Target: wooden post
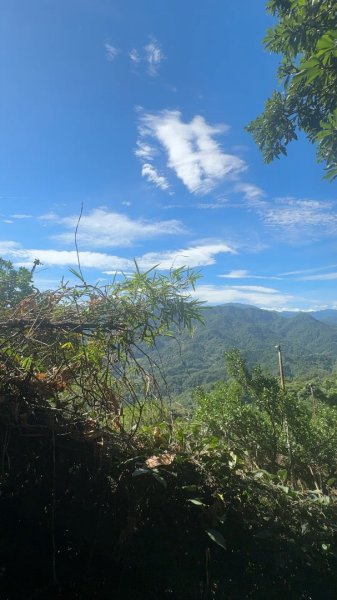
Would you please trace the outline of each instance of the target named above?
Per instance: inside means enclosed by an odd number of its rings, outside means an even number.
[[[292,487],[294,487],[293,466],[293,462],[292,449],[290,439],[288,421],[286,414],[284,420],[284,428],[286,440],[286,447],[288,452],[289,458],[289,469],[290,479]],[[285,391],[285,385],[283,364],[281,347],[279,343],[275,348],[277,349],[278,353],[278,360],[279,364],[280,378],[281,388],[284,393]]]
[[[284,373],[282,356],[281,348],[280,344],[274,347],[277,349],[278,353],[279,366],[280,376],[281,387],[284,392],[285,389]]]

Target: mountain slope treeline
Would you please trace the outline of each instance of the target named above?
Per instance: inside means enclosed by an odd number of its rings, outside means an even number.
[[[283,349],[285,374],[288,378],[331,373],[336,366],[337,348],[337,338],[336,311],[320,311],[316,313],[279,313],[249,306],[229,304],[208,308],[204,312],[205,325],[197,323],[192,337],[185,333],[178,337],[161,339],[156,351],[151,350],[151,356],[156,360],[156,352],[165,371],[166,383],[171,392],[177,394],[189,389],[223,379],[226,375],[224,356],[226,349],[238,348],[249,366],[259,363],[272,374],[278,374],[278,364],[275,346],[280,343]]]

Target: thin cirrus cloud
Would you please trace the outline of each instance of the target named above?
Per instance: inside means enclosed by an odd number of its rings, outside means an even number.
[[[29,219],[33,217],[32,216],[31,214],[26,214],[21,213],[17,214],[13,214],[12,213],[11,218],[19,220]]]
[[[33,264],[35,259],[39,259],[44,266],[61,267],[73,266],[78,264],[78,256],[75,250],[68,251],[68,250],[45,249],[33,248],[21,248],[19,244],[5,245],[5,247],[2,242],[0,245],[0,251],[3,256],[6,256],[12,260],[16,266],[24,266],[30,268]],[[110,255],[106,253],[86,251],[79,253],[81,266],[87,268],[93,268],[101,270],[108,269],[123,270],[130,267],[131,261],[122,257]]]
[[[159,174],[153,165],[145,162],[142,166],[142,173],[141,171],[142,176],[146,178],[150,182],[155,184],[159,188],[163,190],[169,190],[170,186],[167,180],[164,176]]]
[[[148,67],[148,74],[154,77],[158,75],[159,67],[162,62],[165,58],[165,56],[159,44],[155,38],[151,38],[153,39],[144,47],[145,53],[145,59],[147,63]]]
[[[221,274],[217,276],[220,278],[235,279],[254,279],[275,280],[279,280],[282,278],[278,276],[260,275],[258,275],[250,274],[249,271],[245,270],[233,270],[225,274]]]
[[[141,268],[146,269],[150,268],[156,265],[163,270],[168,270],[172,268],[178,268],[183,266],[187,266],[191,268],[209,266],[215,264],[217,255],[225,253],[235,254],[236,250],[226,243],[218,242],[219,243],[202,244],[198,244],[183,249],[158,252],[153,252],[147,253],[141,257],[137,258],[137,262]]]
[[[160,44],[156,38],[151,37],[149,43],[142,47],[142,49],[132,48],[128,53],[129,58],[131,63],[134,67],[138,67],[142,64],[146,65],[146,70],[148,74],[152,77],[158,76],[161,64],[166,58]]]
[[[88,214],[82,215],[79,223],[77,237],[77,242],[93,248],[126,247],[131,246],[139,241],[146,240],[158,237],[174,235],[186,233],[186,229],[181,222],[177,220],[155,221],[149,221],[141,219],[132,219],[124,214],[109,211],[103,208],[98,208],[93,210]],[[41,221],[54,222],[62,226],[67,230],[52,237],[62,243],[70,244],[74,244],[74,233],[79,220],[78,216],[60,217],[52,213],[40,217]]]
[[[320,272],[329,270],[337,267],[337,264],[329,264],[331,265],[327,265],[319,267],[311,268],[296,270],[285,272],[280,274],[280,276],[290,276],[303,275],[305,276]]]
[[[136,48],[132,48],[128,53],[129,58],[132,64],[137,66],[141,61],[142,60],[139,52]]]
[[[256,305],[262,308],[281,310],[286,307],[289,308],[288,304],[294,300],[294,297],[288,294],[284,294],[277,289],[260,286],[227,286],[205,285],[198,285],[194,293],[197,298],[210,304],[235,303],[240,303]]]
[[[217,276],[220,278],[239,279],[246,278],[250,275],[249,274],[247,270],[233,270],[226,274],[222,274]]]
[[[328,273],[321,273],[314,275],[310,275],[304,276],[297,278],[297,281],[330,281],[337,280],[337,272],[332,272]]]
[[[0,243],[0,254],[9,258],[18,266],[31,266],[37,257],[45,266],[70,266],[78,264],[78,257],[83,268],[93,268],[103,271],[107,274],[113,274],[117,271],[133,271],[135,267],[134,260],[128,257],[123,257],[101,252],[84,251],[77,254],[76,250],[36,249],[30,249],[22,248],[20,244],[11,241]],[[137,264],[140,269],[148,269],[158,265],[159,270],[167,270],[187,265],[191,267],[200,267],[214,264],[218,254],[225,253],[236,253],[228,244],[219,242],[211,244],[198,244],[182,249],[157,252],[150,252],[136,257]]]
[[[194,207],[203,210],[204,210],[227,209],[237,205],[232,205],[227,198],[221,197],[217,198],[211,202],[199,202],[194,205]]]
[[[113,62],[115,59],[120,53],[121,52],[119,48],[116,47],[109,43],[105,43],[104,46],[105,50],[105,54],[106,58],[109,62]]]
[[[156,38],[150,36],[150,41],[140,49],[134,48],[126,52],[133,67],[138,67],[145,64],[146,72],[152,77],[158,76],[161,64],[166,58],[160,44]],[[107,41],[104,45],[106,59],[110,62],[114,61],[118,55],[122,54],[122,50],[108,42]]]
[[[244,198],[254,204],[257,203],[257,206],[261,205],[259,201],[265,196],[264,191],[259,187],[254,184],[241,182],[235,186],[235,191],[243,193]]]
[[[272,206],[265,207],[263,211],[263,220],[270,226],[278,228],[285,228],[291,233],[297,233],[299,229],[308,233],[316,237],[324,233],[327,235],[334,235],[337,231],[337,218],[336,207],[330,202],[291,198],[280,198],[275,200]]]
[[[255,209],[259,217],[265,225],[272,229],[285,231],[291,239],[301,239],[301,237],[306,236],[316,239],[323,235],[328,236],[337,234],[337,206],[335,202],[330,202],[308,199],[301,199],[290,197],[284,197],[265,200],[263,190],[253,184],[238,183],[235,188],[235,192],[241,192],[249,207]]]
[[[287,234],[289,240],[296,241],[302,241],[310,237],[310,239],[318,239],[322,236],[332,236],[337,234],[337,203],[332,201],[325,201],[288,197],[284,197],[269,199],[265,199],[266,195],[263,190],[254,184],[241,182],[238,182],[233,190],[238,193],[242,193],[244,199],[250,209],[254,209],[261,220],[269,229],[280,230]]]
[[[246,163],[238,157],[232,154],[225,153],[218,142],[214,139],[216,135],[222,134],[228,130],[228,126],[224,125],[210,126],[201,115],[197,115],[189,122],[183,122],[180,111],[170,110],[164,110],[157,114],[143,114],[140,119],[138,148],[142,148],[143,144],[147,144],[150,137],[152,145],[156,143],[165,154],[167,167],[173,171],[186,187],[191,194],[207,194],[218,184],[226,179],[233,179],[246,169]]]
[[[150,145],[146,143],[143,143],[138,140],[136,144],[136,148],[134,152],[137,157],[141,159],[148,160],[152,161],[157,153],[155,148]]]

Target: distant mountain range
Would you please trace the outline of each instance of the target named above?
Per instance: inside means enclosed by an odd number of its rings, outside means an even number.
[[[277,312],[259,309],[249,305],[227,304],[209,308],[204,311],[205,325],[197,324],[193,337],[183,334],[176,339],[167,338],[160,341],[158,348],[170,393],[177,393],[222,379],[226,376],[224,354],[227,349],[236,348],[240,350],[250,366],[260,364],[273,374],[278,374],[276,344],[282,345],[285,373],[288,378],[329,373],[337,366],[337,310],[325,310],[307,313]],[[151,352],[151,356],[158,361],[158,352]]]

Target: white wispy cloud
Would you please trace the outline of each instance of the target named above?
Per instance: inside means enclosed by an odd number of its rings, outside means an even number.
[[[51,211],[52,212],[45,213],[39,216],[38,219],[39,221],[46,222],[57,222],[60,218],[56,213]]]
[[[33,218],[31,214],[13,214],[12,213],[11,218],[21,220]]]
[[[337,203],[306,199],[300,199],[289,197],[265,200],[257,195],[256,198],[247,198],[249,205],[254,207],[261,220],[269,227],[276,230],[282,230],[292,240],[301,240],[308,236],[312,239],[317,239],[323,235],[328,236],[337,234]]]
[[[128,55],[133,65],[138,65],[141,61],[141,57],[137,49],[134,48],[129,51]]]
[[[235,191],[243,193],[245,199],[254,202],[259,200],[265,196],[265,194],[263,190],[259,187],[254,184],[247,183],[241,182],[242,183],[238,183],[235,187]]]
[[[194,205],[194,207],[203,210],[211,210],[228,208],[234,205],[230,204],[228,199],[224,198],[218,198],[211,202],[199,202]]]
[[[140,144],[144,143],[148,137],[156,141],[166,154],[167,166],[174,171],[176,175],[183,183],[191,193],[200,194],[205,194],[209,192],[219,183],[227,179],[231,179],[246,169],[246,163],[238,157],[224,152],[214,136],[221,134],[228,130],[228,125],[209,125],[202,116],[197,115],[189,122],[183,122],[181,112],[165,110],[157,114],[145,114],[141,117],[140,128]]]
[[[233,270],[225,274],[221,274],[217,276],[220,278],[237,279],[254,279],[275,280],[279,280],[282,278],[278,276],[260,275],[255,275],[246,270]]]
[[[235,279],[239,279],[248,277],[248,271],[246,270],[233,270],[226,274],[225,274],[218,275],[218,277],[223,278]]]
[[[154,183],[158,187],[163,190],[169,190],[170,186],[167,180],[164,176],[159,174],[155,168],[150,163],[146,163],[142,165],[142,169],[141,173],[143,177],[144,177],[150,182]]]
[[[7,252],[7,256],[9,256],[17,266],[23,266],[30,267],[37,257],[44,266],[63,267],[78,265],[78,259],[77,252],[73,251],[50,249],[43,249],[39,248],[27,249],[16,248]],[[98,252],[83,251],[79,253],[81,266],[84,268],[94,268],[102,271],[107,269],[120,270],[126,269],[131,267],[135,264],[129,259]]]
[[[264,207],[263,216],[266,223],[274,227],[280,227],[296,231],[299,226],[302,231],[305,228],[314,233],[316,228],[320,228],[316,233],[320,234],[322,229],[329,235],[337,233],[337,218],[336,207],[331,203],[322,201],[291,198],[279,198],[274,201],[272,205],[268,205]]]
[[[199,244],[178,250],[173,250],[157,252],[149,252],[140,257],[137,257],[137,262],[142,269],[147,269],[154,265],[158,264],[160,269],[164,270],[168,270],[172,268],[178,268],[182,266],[187,266],[191,268],[206,266],[215,264],[217,255],[224,253],[236,254],[236,250],[226,243],[219,242],[211,244]]]
[[[233,190],[236,192],[241,192],[249,208],[253,208],[256,212],[263,223],[274,230],[281,230],[292,241],[300,241],[304,239],[308,236],[313,239],[319,239],[322,235],[329,236],[337,234],[337,203],[332,201],[328,202],[319,200],[305,199],[290,197],[285,197],[266,199],[264,191],[256,185],[238,182]]]
[[[146,270],[157,265],[160,270],[167,270],[184,266],[188,266],[192,268],[211,265],[215,263],[217,255],[223,253],[235,253],[235,249],[224,243],[199,244],[178,250],[172,250],[157,252],[149,252],[135,257],[137,264],[140,269]],[[73,266],[78,264],[78,256],[76,250],[65,250],[33,248],[24,248],[18,243],[10,241],[0,243],[0,255],[8,257],[18,266],[31,267],[36,257],[46,266],[61,267]],[[92,268],[100,270],[108,274],[113,274],[117,271],[133,271],[135,267],[133,258],[112,255],[107,253],[92,251],[80,251],[79,255],[81,266],[85,268]]]
[[[6,256],[11,253],[15,251],[16,249],[20,248],[20,244],[14,241],[9,240],[11,241],[0,241],[0,256]]]
[[[161,64],[166,58],[161,46],[157,39],[153,37],[151,37],[149,42],[144,46],[140,49],[133,47],[128,53],[129,58],[133,67],[139,67],[142,65],[144,65],[148,74],[152,77],[156,77],[159,73],[159,69]]]
[[[314,275],[308,275],[297,278],[297,281],[330,281],[337,280],[337,272],[331,272],[329,273],[321,273]]]
[[[238,205],[231,203],[226,199],[216,199],[211,202],[197,202],[193,204],[189,204],[190,207],[202,210],[207,210],[226,209],[235,207]],[[164,210],[175,209],[185,209],[187,204],[179,203],[169,204],[161,205],[160,208]]]
[[[155,38],[151,38],[153,39],[144,47],[145,53],[145,60],[147,61],[148,69],[148,73],[153,77],[157,76],[158,74],[159,67],[162,62],[165,58],[165,56],[158,42]]]
[[[104,44],[105,52],[106,59],[110,62],[112,62],[120,53],[121,52],[120,49],[114,46],[107,42],[107,43]]]
[[[129,59],[134,67],[138,67],[141,63],[146,66],[147,73],[152,77],[156,77],[159,73],[159,69],[162,62],[166,58],[159,43],[156,38],[151,38],[148,44],[142,47],[142,49],[132,48],[127,52]],[[104,46],[106,59],[110,62],[113,62],[118,55],[122,53],[121,49],[113,45],[109,42],[105,42]]]
[[[124,247],[131,246],[139,241],[170,235],[185,233],[187,231],[179,220],[151,221],[140,219],[132,219],[124,214],[110,211],[104,208],[98,208],[93,210],[88,214],[83,214],[80,221],[78,229],[77,240],[80,245],[95,248]],[[69,244],[74,244],[74,234],[78,219],[77,215],[65,217],[57,217],[54,215],[48,215],[40,219],[46,218],[55,222],[63,226],[67,231],[54,236],[58,241]]]
[[[146,143],[139,140],[138,140],[136,144],[135,154],[138,158],[150,161],[153,160],[156,154],[156,149],[152,146]]]
[[[284,308],[288,308],[287,304],[296,300],[293,296],[283,293],[276,289],[260,286],[227,286],[205,285],[199,285],[193,294],[200,299],[211,304],[234,303],[241,303],[254,305],[262,308],[280,310]]]
[[[328,270],[337,267],[337,264],[329,264],[331,265],[327,265],[319,267],[309,268],[285,272],[280,274],[280,276],[288,276],[301,275],[312,274]]]
[[[66,267],[73,266],[78,264],[78,256],[76,250],[66,250],[35,248],[23,248],[19,243],[12,241],[0,242],[0,255],[9,258],[17,266],[32,267],[34,260],[38,258],[44,266],[55,267]],[[86,251],[79,252],[81,266],[84,268],[92,268],[100,270],[112,269],[113,271],[134,268],[134,261],[127,258],[111,255],[107,253]]]

